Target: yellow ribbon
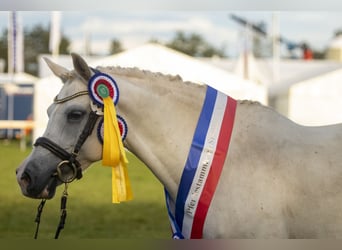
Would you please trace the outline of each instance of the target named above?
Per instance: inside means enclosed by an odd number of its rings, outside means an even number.
[[[104,130],[103,149],[103,153],[102,166],[112,166],[112,203],[119,203],[122,201],[127,201],[132,199],[132,194],[130,182],[128,176],[127,169],[127,165],[128,161],[126,155],[123,145],[119,128],[117,118],[116,111],[112,100],[109,96],[103,97],[104,109]]]

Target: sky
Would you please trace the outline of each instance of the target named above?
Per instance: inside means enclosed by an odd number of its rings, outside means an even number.
[[[276,26],[282,36],[294,42],[307,42],[313,49],[322,50],[328,46],[335,31],[342,28],[342,11],[246,11],[222,11],[194,10],[188,11],[174,10],[97,10],[87,11],[62,11],[61,25],[62,33],[72,41],[71,50],[83,54],[86,37],[90,39],[92,52],[103,55],[108,54],[110,41],[117,38],[126,49],[133,48],[153,39],[163,42],[170,41],[174,36],[176,31],[183,31],[187,33],[198,33],[206,40],[216,47],[224,47],[227,55],[231,57],[236,57],[242,51],[245,29],[230,18],[231,13],[237,15],[255,23],[265,22],[266,26],[266,31],[272,33],[272,17],[276,17],[278,21]],[[29,28],[39,23],[47,26],[50,22],[51,11],[17,11],[24,28]],[[8,26],[8,11],[0,11],[0,32]]]

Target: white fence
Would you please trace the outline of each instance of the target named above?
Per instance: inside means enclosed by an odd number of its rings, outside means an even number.
[[[34,121],[26,120],[0,120],[0,129],[19,129],[21,130],[20,141],[20,149],[24,151],[25,149],[26,151],[26,134],[25,130],[29,129],[33,129],[35,125]]]

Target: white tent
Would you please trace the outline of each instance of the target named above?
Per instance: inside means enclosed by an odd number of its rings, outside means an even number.
[[[295,122],[305,125],[324,125],[338,122],[342,122],[341,116],[337,110],[342,108],[342,104],[340,97],[342,93],[341,89],[342,77],[342,64],[330,61],[322,60],[308,62],[302,61],[286,62],[286,64],[280,63],[283,67],[281,71],[282,75],[280,82],[270,86],[269,91],[270,104],[274,106],[277,110],[288,117]]]
[[[103,66],[137,67],[144,70],[149,70],[155,72],[160,72],[164,74],[177,75],[181,76],[183,80],[201,84],[206,84],[215,88],[237,99],[246,99],[255,100],[265,104],[267,101],[267,95],[265,87],[257,84],[255,82],[247,80],[207,63],[187,55],[157,44],[146,44],[139,47],[111,56],[95,62],[95,64]]]
[[[326,58],[331,60],[342,61],[342,35],[339,35],[332,40],[328,46],[327,52],[326,54]]]
[[[35,123],[35,127],[33,131],[33,141],[35,141],[38,137],[43,135],[48,122],[47,109],[52,103],[54,98],[59,92],[62,87],[62,83],[60,79],[52,75],[51,76],[43,78],[37,81],[35,85],[34,91],[33,114]]]
[[[342,105],[342,65],[340,69],[303,81],[299,82],[291,87],[289,93],[289,117],[293,120],[301,124],[308,125],[325,125],[337,123],[342,123],[342,111],[341,113]]]
[[[342,112],[338,111],[342,108],[342,63],[331,60],[313,60],[309,61],[282,59],[275,66],[273,59],[255,59],[250,56],[248,68],[250,78],[268,87],[268,104],[284,115],[298,123],[305,125],[323,125],[342,122]],[[241,57],[238,61],[221,59],[207,60],[205,61],[232,72],[242,72],[241,67]],[[277,69],[277,77],[273,78],[273,69]],[[335,47],[342,46],[342,39],[339,44],[336,41]]]

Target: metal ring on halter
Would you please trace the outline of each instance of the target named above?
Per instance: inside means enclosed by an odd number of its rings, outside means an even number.
[[[77,175],[77,166],[69,161],[70,160],[63,160],[65,161],[61,161],[57,166],[57,176],[60,181],[64,183],[70,183],[74,180],[76,179]],[[69,178],[64,178],[61,167],[63,167],[61,166],[65,165],[69,166],[72,171],[72,176]]]

